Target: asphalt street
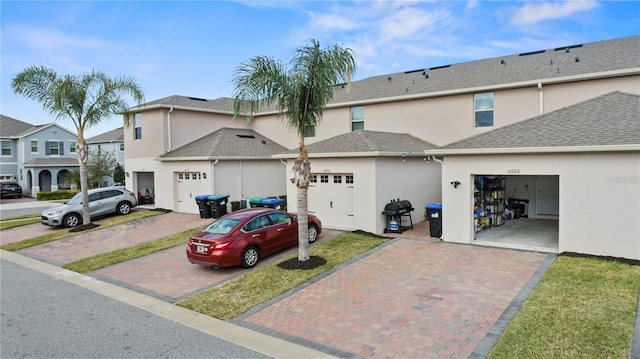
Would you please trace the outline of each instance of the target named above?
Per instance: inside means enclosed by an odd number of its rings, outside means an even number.
[[[203,332],[92,291],[5,260],[0,259],[0,273],[2,285],[0,296],[0,357],[4,359],[17,358],[209,358],[266,358],[270,357],[215,337]]]

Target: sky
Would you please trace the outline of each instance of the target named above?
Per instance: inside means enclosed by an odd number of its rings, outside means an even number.
[[[13,93],[10,81],[28,66],[37,65],[53,68],[59,75],[81,75],[97,69],[111,77],[132,76],[142,88],[147,102],[174,95],[211,99],[233,96],[232,81],[235,69],[254,56],[263,55],[287,63],[292,59],[295,49],[305,45],[309,39],[317,39],[323,47],[337,43],[352,49],[357,65],[356,80],[373,76],[617,38],[640,34],[640,2],[635,1],[483,1],[477,0],[461,1],[328,1],[22,1],[0,0],[0,113],[36,125],[56,121],[37,102]],[[121,127],[122,117],[114,116],[84,131],[87,138]],[[58,120],[59,125],[75,133],[75,128],[71,120]],[[132,106],[137,104],[125,95],[125,100]]]

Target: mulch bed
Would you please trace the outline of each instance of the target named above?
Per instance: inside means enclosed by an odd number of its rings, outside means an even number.
[[[314,269],[323,265],[327,262],[324,258],[316,256],[310,256],[310,259],[306,261],[299,261],[297,257],[295,257],[277,264],[278,267],[289,270],[299,269],[304,270],[309,270]]]

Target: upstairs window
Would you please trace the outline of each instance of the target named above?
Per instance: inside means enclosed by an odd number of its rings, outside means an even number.
[[[36,154],[38,153],[38,140],[32,140],[30,141],[31,147],[31,153]]]
[[[134,135],[134,139],[139,140],[137,139],[142,139],[142,114],[139,113],[134,115],[135,120],[134,121],[134,129],[135,133]]]
[[[45,143],[46,151],[46,155],[53,155],[51,156],[63,155],[63,149],[62,142],[54,141],[49,141]]]
[[[351,129],[352,131],[359,130],[364,130],[364,108],[363,106],[359,106],[357,107],[352,107],[351,110]]]
[[[69,141],[69,148],[70,146],[69,152],[72,153],[76,153],[76,146],[77,142],[75,141]]]
[[[494,125],[494,93],[483,93],[481,94],[475,94],[474,97],[475,126],[476,127],[490,127]]]
[[[124,143],[120,143],[119,145],[119,149],[122,153],[123,152],[125,147],[124,148]]]
[[[3,141],[2,140],[1,145],[2,156],[12,156],[11,143],[11,141]]]
[[[307,138],[311,137],[315,137],[315,126],[306,126],[304,132],[304,137]]]

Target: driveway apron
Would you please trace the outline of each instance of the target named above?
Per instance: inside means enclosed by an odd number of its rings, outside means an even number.
[[[234,320],[238,324],[279,337],[344,357],[385,358],[469,358],[528,281],[550,254],[446,243],[440,241],[411,239],[397,240],[368,256],[352,263],[313,283]]]

